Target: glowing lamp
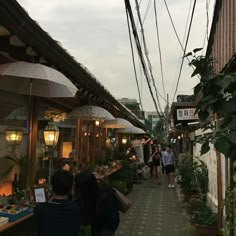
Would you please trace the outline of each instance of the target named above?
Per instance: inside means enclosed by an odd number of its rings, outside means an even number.
[[[100,125],[100,121],[96,120],[95,123],[96,126],[99,126]]]
[[[52,123],[50,123],[45,127],[44,132],[44,140],[46,145],[49,146],[55,146],[57,144],[59,136],[59,129]]]
[[[127,144],[127,138],[122,138],[122,144]]]
[[[11,129],[7,129],[5,132],[5,137],[8,143],[13,144],[19,144],[21,142],[23,135],[23,131],[21,130]]]

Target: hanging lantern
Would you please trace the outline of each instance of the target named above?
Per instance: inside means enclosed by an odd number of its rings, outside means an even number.
[[[122,144],[127,144],[127,138],[123,137],[125,138],[122,138]]]
[[[95,123],[96,126],[99,126],[100,125],[100,121],[98,120],[96,120]]]
[[[8,143],[11,144],[19,144],[21,142],[23,135],[23,130],[19,130],[12,128],[14,129],[7,129],[5,132],[5,137]]]
[[[59,131],[58,127],[53,124],[54,123],[50,123],[45,127],[44,132],[44,136],[45,144],[48,146],[53,146],[57,145],[58,140],[59,136]]]

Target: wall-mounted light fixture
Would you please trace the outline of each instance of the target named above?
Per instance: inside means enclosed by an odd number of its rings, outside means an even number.
[[[20,143],[22,140],[23,134],[23,130],[22,130],[15,128],[10,128],[6,130],[5,133],[5,137],[8,143],[11,144],[20,144]]]

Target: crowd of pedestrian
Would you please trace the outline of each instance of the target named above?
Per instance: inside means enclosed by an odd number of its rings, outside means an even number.
[[[103,180],[98,180],[92,172],[81,167],[75,172],[71,171],[69,163],[64,163],[61,169],[54,174],[52,178],[52,184],[53,196],[48,202],[40,203],[34,208],[34,221],[37,232],[37,236],[50,236],[54,235],[61,236],[79,236],[114,236],[116,230],[119,224],[119,203],[114,195],[114,191],[111,185]],[[165,172],[168,177],[168,188],[174,188],[175,156],[170,146],[167,146],[161,150],[159,145],[153,145],[151,154],[148,162],[151,172],[151,178],[155,178],[160,185],[161,183],[161,167],[163,175]]]
[[[57,171],[52,178],[52,183],[53,197],[48,202],[40,203],[34,208],[34,223],[36,227],[37,236],[80,236],[113,236],[119,224],[119,206],[117,200],[114,195],[112,187],[104,181],[98,181],[95,177],[93,173],[87,170],[80,173],[74,176],[68,169],[68,168],[65,164],[62,170]]]
[[[158,179],[157,180],[158,184],[161,184],[161,167],[162,169],[162,174],[166,174],[168,178],[168,187],[170,188],[174,188],[174,181],[175,177],[174,176],[175,168],[175,164],[176,160],[175,155],[170,145],[168,145],[164,148],[161,151],[160,147],[156,144],[154,144],[152,148],[152,152],[148,160],[148,164],[150,168],[151,179],[152,178]]]

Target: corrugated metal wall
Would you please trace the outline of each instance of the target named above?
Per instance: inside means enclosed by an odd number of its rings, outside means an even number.
[[[230,60],[236,52],[236,0],[222,0],[222,5],[219,14],[219,19],[216,26],[216,30],[214,35],[214,39],[212,47],[212,55],[215,62],[214,65],[214,71],[216,72],[220,72]]]

